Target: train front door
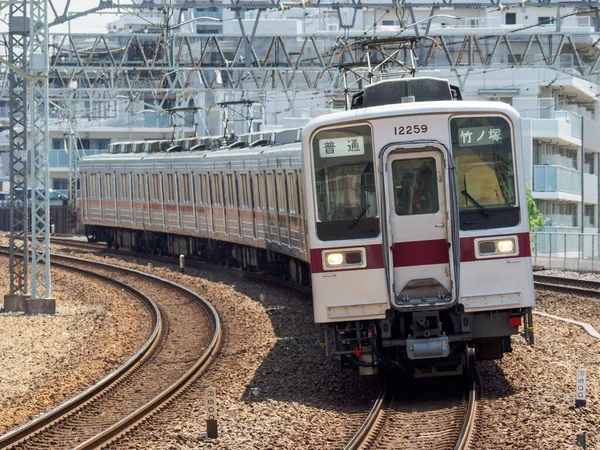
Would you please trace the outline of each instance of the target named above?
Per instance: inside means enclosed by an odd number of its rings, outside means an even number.
[[[384,154],[385,165],[384,178],[387,223],[388,257],[388,269],[392,278],[392,303],[399,309],[410,309],[429,305],[433,309],[446,307],[453,302],[454,259],[452,245],[452,225],[449,212],[450,196],[446,158],[442,149],[432,145],[408,146],[390,146]]]

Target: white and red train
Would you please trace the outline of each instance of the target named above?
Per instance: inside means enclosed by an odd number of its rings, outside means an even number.
[[[531,311],[534,301],[527,209],[521,152],[520,117],[514,109],[501,103],[459,101],[460,94],[443,79],[415,78],[373,84],[353,99],[353,110],[314,118],[304,129],[242,135],[236,143],[214,149],[215,139],[201,138],[172,145],[170,151],[159,151],[160,144],[143,143],[114,146],[112,153],[84,158],[80,164],[82,218],[89,238],[117,245],[177,255],[183,254],[251,270],[264,271],[312,287],[315,321],[323,326],[327,353],[360,367],[362,374],[376,373],[382,365],[406,368],[421,377],[461,372],[473,353],[480,359],[497,359],[510,349],[510,336],[517,333],[524,317],[526,335],[531,333]]]

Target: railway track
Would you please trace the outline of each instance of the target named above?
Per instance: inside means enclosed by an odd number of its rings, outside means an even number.
[[[165,405],[202,373],[214,358],[220,347],[222,339],[222,331],[218,315],[210,303],[185,287],[149,274],[104,263],[59,255],[52,255],[54,264],[107,279],[143,299],[155,315],[155,327],[150,338],[139,352],[123,366],[93,387],[38,418],[0,437],[0,448],[31,449],[55,449],[66,448],[89,449],[105,445],[133,428],[152,412]]]
[[[470,387],[468,396],[445,392],[439,392],[437,388],[430,391],[422,391],[422,395],[415,396],[413,391],[408,395],[404,393],[392,393],[382,389],[365,421],[357,433],[346,446],[344,450],[381,449],[395,449],[399,448],[414,449],[467,450],[474,430],[476,415],[476,384],[474,380]]]
[[[127,248],[116,249],[107,247],[106,244],[96,243],[91,243],[84,241],[67,238],[56,238],[52,237],[51,243],[68,247],[101,252],[124,256],[128,256],[136,258],[142,258],[163,263],[167,261],[174,265],[178,265],[179,261],[178,257],[167,256],[135,251]],[[311,288],[297,284],[260,272],[253,272],[206,262],[191,257],[186,259],[186,267],[204,270],[217,270],[221,271],[226,270],[230,271],[247,278],[252,278],[288,288],[294,289],[300,292],[311,294],[312,292]]]
[[[600,282],[588,280],[561,277],[544,275],[538,275],[534,274],[534,284],[536,287],[549,289],[562,292],[571,293],[595,297],[600,297]]]

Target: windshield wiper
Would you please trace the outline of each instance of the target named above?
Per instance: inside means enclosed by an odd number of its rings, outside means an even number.
[[[489,211],[482,205],[475,200],[467,191],[466,189],[461,192],[466,198],[467,199],[473,203],[484,216],[489,217],[490,215]]]
[[[353,223],[346,228],[350,229],[353,229],[354,227],[367,212],[370,206],[370,204],[366,204],[366,205],[362,211],[355,219]]]
[[[460,193],[465,196],[466,199],[470,201],[478,208],[482,215],[483,215],[489,218],[490,214],[486,208],[478,202],[469,194],[467,190],[466,179],[466,174],[464,177],[464,185],[465,189]]]

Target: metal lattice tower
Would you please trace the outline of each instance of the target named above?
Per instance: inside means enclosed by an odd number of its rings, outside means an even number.
[[[10,213],[9,261],[10,285],[10,294],[25,295],[28,291],[28,246],[27,191],[27,82],[25,75],[27,68],[27,58],[29,27],[26,14],[27,0],[10,2],[9,29],[9,62],[18,70],[10,70],[9,114],[10,118],[10,193],[9,197]]]
[[[75,88],[69,97],[67,103],[67,118],[69,134],[68,135],[68,143],[65,147],[68,149],[69,159],[69,192],[68,196],[69,216],[69,232],[75,232],[75,223],[77,184],[77,174],[79,161],[80,157],[78,147],[78,136],[76,114],[76,102],[73,101],[75,92]]]
[[[48,95],[48,72],[49,68],[48,49],[48,29],[47,0],[29,0],[31,17],[30,24],[29,57],[28,73],[30,77],[29,102],[30,126],[30,178],[32,186],[31,205],[31,296],[34,299],[46,299],[51,297],[50,259],[49,200],[48,196],[49,180]]]

